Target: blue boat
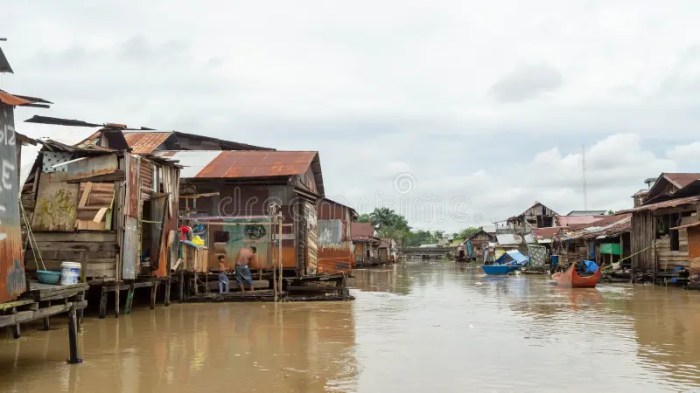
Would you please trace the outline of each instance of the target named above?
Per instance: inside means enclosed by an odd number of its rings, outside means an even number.
[[[523,266],[529,262],[529,258],[516,250],[509,250],[498,258],[492,265],[483,265],[482,268],[485,274],[490,275],[506,275],[516,270],[518,270]]]

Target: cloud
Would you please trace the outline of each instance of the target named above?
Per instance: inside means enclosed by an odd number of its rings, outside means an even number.
[[[562,86],[563,82],[563,78],[560,72],[556,69],[548,65],[528,65],[521,66],[499,80],[492,86],[491,91],[493,95],[499,102],[510,103],[520,102],[536,98],[547,92],[553,91]]]
[[[348,198],[362,211],[380,203],[399,205],[393,181],[397,173],[410,172],[416,184],[406,198],[438,199],[445,207],[466,206],[465,220],[446,214],[443,222],[431,221],[429,216],[416,218],[415,226],[450,229],[507,217],[540,200],[563,212],[582,207],[581,151],[585,144],[590,208],[629,207],[631,194],[643,187],[642,180],[666,170],[700,171],[694,155],[700,113],[697,109],[700,81],[697,5],[692,0],[682,0],[661,9],[653,0],[609,2],[532,0],[525,6],[514,0],[499,2],[361,0],[345,5],[309,0],[266,2],[224,2],[201,0],[196,7],[183,0],[132,2],[103,1],[86,9],[83,1],[10,1],[0,14],[4,50],[16,73],[0,78],[1,89],[55,101],[51,109],[17,108],[17,130],[32,135],[74,139],[82,133],[39,128],[21,121],[35,114],[185,131],[280,149],[320,150],[328,195]]]

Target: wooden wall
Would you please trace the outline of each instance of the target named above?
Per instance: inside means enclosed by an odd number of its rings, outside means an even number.
[[[651,212],[645,211],[633,213],[631,221],[631,228],[630,237],[632,260],[632,269],[636,271],[655,271],[656,267],[653,247],[649,247],[654,242],[656,233],[655,218]]]

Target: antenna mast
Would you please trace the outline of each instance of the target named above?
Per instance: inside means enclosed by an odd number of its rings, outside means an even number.
[[[585,145],[583,145],[582,148],[582,182],[583,198],[583,202],[584,210],[588,210],[588,201],[587,190],[586,167],[586,156]]]

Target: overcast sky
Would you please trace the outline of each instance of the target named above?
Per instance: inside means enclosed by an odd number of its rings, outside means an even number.
[[[2,90],[43,97],[56,103],[49,110],[17,109],[18,130],[32,136],[76,139],[85,136],[63,130],[46,131],[20,122],[34,114],[178,130],[282,149],[320,151],[327,194],[368,212],[377,204],[389,205],[407,215],[414,227],[451,230],[498,220],[520,213],[537,199],[561,213],[583,208],[581,153],[585,144],[589,209],[619,209],[631,206],[630,195],[644,187],[643,180],[665,171],[700,171],[700,22],[700,2],[694,0],[666,2],[637,0],[603,1],[461,1],[360,0],[340,2],[324,0],[268,1],[13,1],[3,2],[0,18],[0,36],[10,39],[1,45],[16,73],[1,77]]]

